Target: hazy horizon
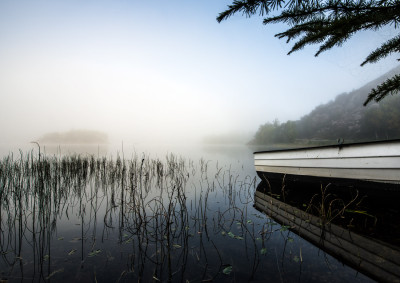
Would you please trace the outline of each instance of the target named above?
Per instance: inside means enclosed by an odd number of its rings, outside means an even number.
[[[272,36],[283,30],[283,26],[264,26],[261,18],[234,17],[220,24],[215,19],[232,1],[154,1],[150,2],[136,1],[6,1],[0,1],[0,91],[1,95],[0,114],[0,143],[28,142],[49,133],[85,129],[106,132],[112,141],[139,142],[197,142],[207,136],[254,133],[260,125],[275,119],[282,121],[299,119],[320,104],[332,100],[336,95],[356,89],[394,68],[398,63],[393,55],[376,64],[359,67],[368,53],[395,34],[393,27],[380,32],[367,32],[356,35],[342,46],[314,58],[315,47],[309,47],[290,56],[286,55],[291,45]]]

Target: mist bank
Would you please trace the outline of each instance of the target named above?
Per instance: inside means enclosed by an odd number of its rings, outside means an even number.
[[[398,67],[358,89],[347,93],[343,93],[339,95],[333,100],[327,103],[318,106],[308,114],[295,121],[288,121],[281,123],[277,120],[261,125],[249,144],[258,145],[285,144],[317,145],[337,143],[337,141],[344,142],[383,140],[400,138],[400,95],[394,95],[386,98],[378,103],[374,102],[365,107],[363,104],[367,96],[371,89],[393,75],[400,73],[400,67]]]
[[[56,132],[46,133],[36,141],[42,144],[106,144],[109,142],[108,135],[103,132],[91,130],[72,130],[65,132]]]
[[[220,133],[222,134],[218,134],[208,135],[203,138],[202,141],[203,144],[217,145],[218,144],[222,145],[224,144],[231,145],[240,144],[242,145],[247,143],[251,139],[253,134],[251,133]]]

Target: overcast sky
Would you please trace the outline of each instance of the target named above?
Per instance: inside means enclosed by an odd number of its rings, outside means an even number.
[[[239,15],[219,24],[214,18],[231,2],[222,0],[140,1],[132,0],[98,1],[33,1],[1,0],[0,5],[0,143],[35,139],[47,132],[87,129],[105,131],[115,140],[140,141],[148,139],[164,140],[174,138],[193,140],[209,134],[221,134],[233,132],[255,132],[259,125],[277,118],[281,121],[298,119],[320,104],[328,102],[338,94],[351,91],[395,67],[398,62],[392,57],[373,65],[359,66],[369,52],[379,46],[382,41],[396,34],[389,28],[382,32],[364,33],[356,36],[343,46],[314,57],[315,45],[287,57],[290,46],[272,35],[284,30],[284,26],[264,26],[260,17],[248,19]]]

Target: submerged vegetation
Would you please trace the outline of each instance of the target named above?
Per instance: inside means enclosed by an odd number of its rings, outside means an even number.
[[[14,155],[10,154],[0,161],[0,275],[2,280],[23,281],[108,282],[148,281],[161,282],[190,282],[263,280],[267,275],[272,281],[291,280],[300,276],[307,281],[311,278],[321,279],[326,277],[324,261],[314,261],[319,255],[317,250],[305,247],[300,238],[253,208],[257,179],[253,176],[244,176],[230,166],[226,167],[203,159],[196,162],[171,154],[162,159],[136,154],[126,159],[123,154],[114,158],[74,155],[59,155],[49,156],[32,152],[25,154]],[[338,282],[346,278],[354,278],[355,272],[349,270],[331,279]],[[299,271],[303,260],[312,262]],[[331,262],[329,267],[347,268]]]
[[[400,212],[396,201],[398,194],[389,194],[374,192],[370,190],[363,190],[359,191],[356,187],[345,187],[335,186],[334,184],[326,183],[318,188],[307,183],[299,183],[294,184],[284,180],[283,178],[282,182],[263,180],[258,186],[257,190],[292,207],[293,209],[305,212],[318,218],[318,222],[324,227],[328,227],[332,224],[338,225],[344,229],[365,236],[373,238],[400,248],[400,226],[396,223]]]
[[[260,259],[260,249],[264,242],[256,239],[256,228],[254,222],[250,220],[246,205],[252,202],[252,192],[255,186],[255,179],[246,178],[241,180],[217,167],[217,175],[209,179],[208,162],[201,160],[198,165],[169,154],[164,161],[136,155],[129,159],[120,158],[112,159],[76,155],[58,157],[36,156],[32,153],[25,155],[21,154],[17,159],[11,155],[2,159],[0,167],[0,225],[1,231],[0,246],[2,259],[1,268],[3,279],[13,280],[34,278],[45,281],[54,277],[57,281],[86,280],[124,281],[133,279],[147,281],[180,281],[186,279],[201,281],[236,273],[240,277],[253,277]],[[250,270],[241,270],[239,262],[226,254],[219,240],[212,236],[233,238],[230,241],[242,241],[245,254],[252,264]],[[210,214],[210,199],[217,189],[225,196],[225,204]],[[200,181],[192,184],[193,188],[188,190],[187,182],[196,174],[201,174]]]

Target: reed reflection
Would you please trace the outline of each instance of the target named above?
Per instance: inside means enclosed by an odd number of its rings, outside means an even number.
[[[270,183],[266,180],[258,185],[255,195],[255,207],[270,216],[279,223],[333,256],[363,273],[380,282],[400,282],[400,250],[396,242],[398,238],[398,226],[392,233],[389,241],[384,241],[389,236],[383,231],[379,231],[383,224],[390,222],[395,225],[400,211],[391,209],[390,202],[385,202],[385,206],[379,208],[375,205],[381,202],[374,197],[375,206],[367,206],[369,196],[355,191],[344,191],[339,188],[322,187],[319,191],[312,190],[308,187],[303,187],[298,186],[296,191],[285,189],[285,184]]]
[[[209,162],[202,159],[198,163],[170,154],[163,160],[151,158],[145,155],[134,155],[128,159],[118,156],[115,160],[101,157],[75,155],[61,156],[49,156],[33,152],[16,156],[11,155],[1,160],[0,173],[1,261],[2,278],[10,281],[85,280],[103,278],[113,280],[166,281],[227,279],[232,270],[241,277],[252,278],[257,270],[260,253],[256,227],[249,214],[247,206],[252,205],[256,179],[248,177],[242,179],[229,168],[217,167],[214,173],[209,171]],[[237,259],[233,259],[225,242],[227,238],[240,243],[250,261],[250,269],[241,270]]]

